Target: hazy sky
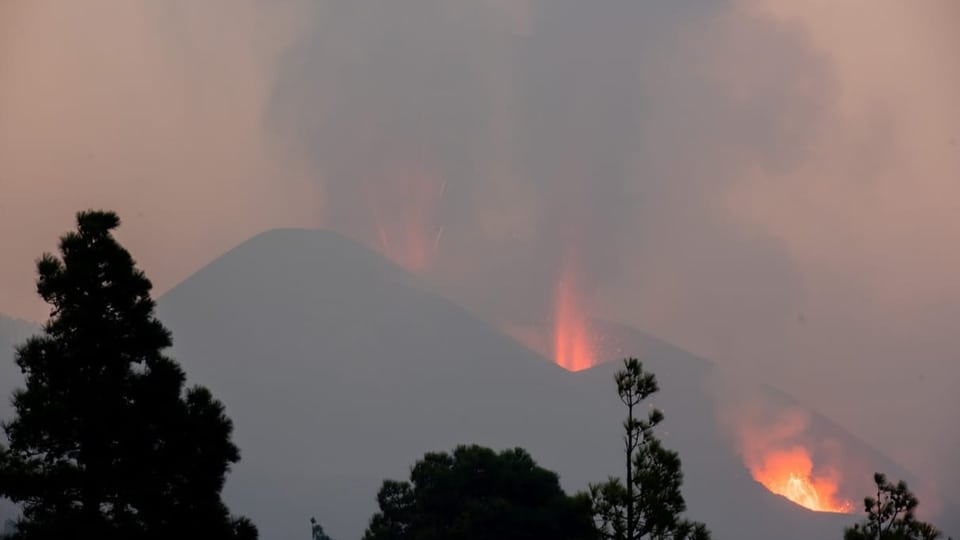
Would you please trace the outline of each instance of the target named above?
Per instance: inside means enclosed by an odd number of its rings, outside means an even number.
[[[74,211],[92,206],[117,209],[125,223],[120,235],[162,292],[227,249],[261,230],[281,226],[330,227],[357,238],[430,276],[448,295],[503,324],[535,324],[547,316],[556,280],[575,276],[589,312],[629,322],[725,365],[744,369],[801,397],[921,474],[960,484],[956,462],[960,335],[960,178],[960,4],[952,0],[840,2],[830,0],[615,2],[569,0],[129,1],[7,0],[0,10],[0,312],[40,321],[46,312],[33,293],[33,260],[71,226]]]

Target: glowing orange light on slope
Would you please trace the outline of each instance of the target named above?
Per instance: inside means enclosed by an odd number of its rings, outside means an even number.
[[[753,478],[759,482],[772,492],[783,496],[797,504],[814,511],[845,513],[850,513],[854,510],[851,501],[837,499],[838,482],[835,478],[813,475],[813,462],[808,452],[803,447],[794,447],[786,450],[772,450],[765,454],[751,471]]]
[[[556,363],[569,371],[578,371],[590,368],[597,363],[596,353],[597,343],[591,332],[588,321],[583,310],[582,300],[578,293],[572,274],[568,272],[558,283],[555,294],[554,331],[553,356]]]
[[[505,323],[500,325],[501,331],[529,349],[546,358],[552,357],[552,346],[549,335],[540,327]]]
[[[397,168],[389,176],[389,180],[379,183],[371,192],[369,196],[380,249],[385,256],[412,272],[422,272],[431,266],[439,249],[443,231],[436,218],[437,209],[446,189],[445,180],[416,169]]]

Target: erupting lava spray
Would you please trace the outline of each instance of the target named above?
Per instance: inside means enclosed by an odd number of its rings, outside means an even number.
[[[853,504],[849,501],[837,499],[837,493],[839,482],[839,474],[813,475],[813,463],[810,453],[800,445],[795,447],[779,450],[771,450],[762,455],[758,464],[751,468],[752,477],[772,492],[781,495],[794,502],[811,510],[828,512],[849,513],[853,511]]]
[[[827,457],[817,453],[818,445],[814,444],[808,433],[809,419],[807,414],[798,410],[788,411],[768,417],[769,412],[757,413],[764,408],[751,407],[740,410],[731,418],[737,434],[739,447],[745,463],[753,478],[771,492],[782,496],[797,504],[813,511],[843,513],[853,513],[854,504],[838,495],[842,479],[839,467],[816,462],[818,457],[822,461]]]
[[[444,229],[439,225],[436,214],[447,187],[445,179],[425,172],[421,167],[411,168],[398,167],[382,182],[368,191],[368,195],[381,253],[413,273],[427,270],[436,259]]]
[[[597,341],[590,328],[578,287],[576,273],[568,268],[558,282],[555,291],[553,358],[557,364],[571,371],[578,371],[590,368],[597,363]]]

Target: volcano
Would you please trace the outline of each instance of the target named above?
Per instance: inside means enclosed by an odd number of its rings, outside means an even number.
[[[569,493],[612,475],[622,475],[621,424],[624,412],[612,381],[620,356],[636,356],[657,375],[662,390],[651,400],[667,414],[658,432],[667,447],[677,450],[683,462],[689,517],[706,522],[718,540],[839,538],[857,516],[809,511],[764,487],[746,466],[742,449],[722,420],[716,382],[723,373],[713,364],[627,326],[593,320],[605,337],[599,365],[581,371],[569,372],[440,295],[419,277],[358,243],[327,231],[279,230],[260,234],[212,262],[159,299],[158,315],[174,334],[173,356],[184,366],[190,382],[208,386],[227,408],[243,458],[228,478],[225,496],[233,511],[255,520],[263,538],[294,540],[303,537],[310,517],[315,515],[334,538],[359,538],[375,508],[375,495],[384,478],[406,478],[410,466],[427,451],[448,450],[460,443],[475,443],[495,448],[526,447],[542,466],[558,472]],[[911,480],[893,463],[822,417],[810,413],[808,427],[845,448],[871,473],[874,469]],[[764,389],[765,401],[786,408],[798,406],[790,397]],[[0,389],[7,396],[11,385],[4,376]]]
[[[524,446],[544,466],[558,472],[567,490],[579,490],[620,471],[622,410],[611,379],[618,363],[606,363],[578,373],[568,372],[432,291],[422,280],[378,254],[333,232],[280,229],[255,237],[205,268],[159,299],[159,315],[175,335],[175,354],[193,380],[206,385],[227,404],[244,458],[230,479],[226,494],[237,511],[253,517],[267,538],[299,538],[308,517],[316,515],[335,538],[358,538],[375,508],[375,494],[383,478],[405,478],[411,465],[427,451],[449,449],[459,443],[476,443],[497,448]],[[654,401],[668,415],[660,435],[683,459],[690,516],[707,522],[718,538],[838,538],[854,516],[811,512],[771,493],[752,478],[734,444],[717,421],[717,404],[709,383],[717,371],[711,364],[639,332],[610,324],[604,331],[625,355],[636,355],[660,378],[662,389]],[[894,472],[897,468],[864,445],[857,446],[863,461]],[[829,425],[841,440],[854,439]]]

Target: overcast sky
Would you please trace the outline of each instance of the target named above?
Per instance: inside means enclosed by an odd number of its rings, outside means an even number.
[[[759,1],[584,2],[579,0],[128,1],[11,0],[0,6],[0,312],[39,321],[46,315],[33,290],[33,260],[71,226],[74,212],[91,206],[116,209],[126,224],[119,233],[161,293],[229,248],[262,230],[285,226],[333,228],[360,240],[433,279],[449,295],[499,324],[535,324],[548,315],[555,281],[575,275],[588,312],[625,321],[795,394],[921,474],[958,484],[960,303],[960,4],[951,0],[847,2],[829,0]]]

